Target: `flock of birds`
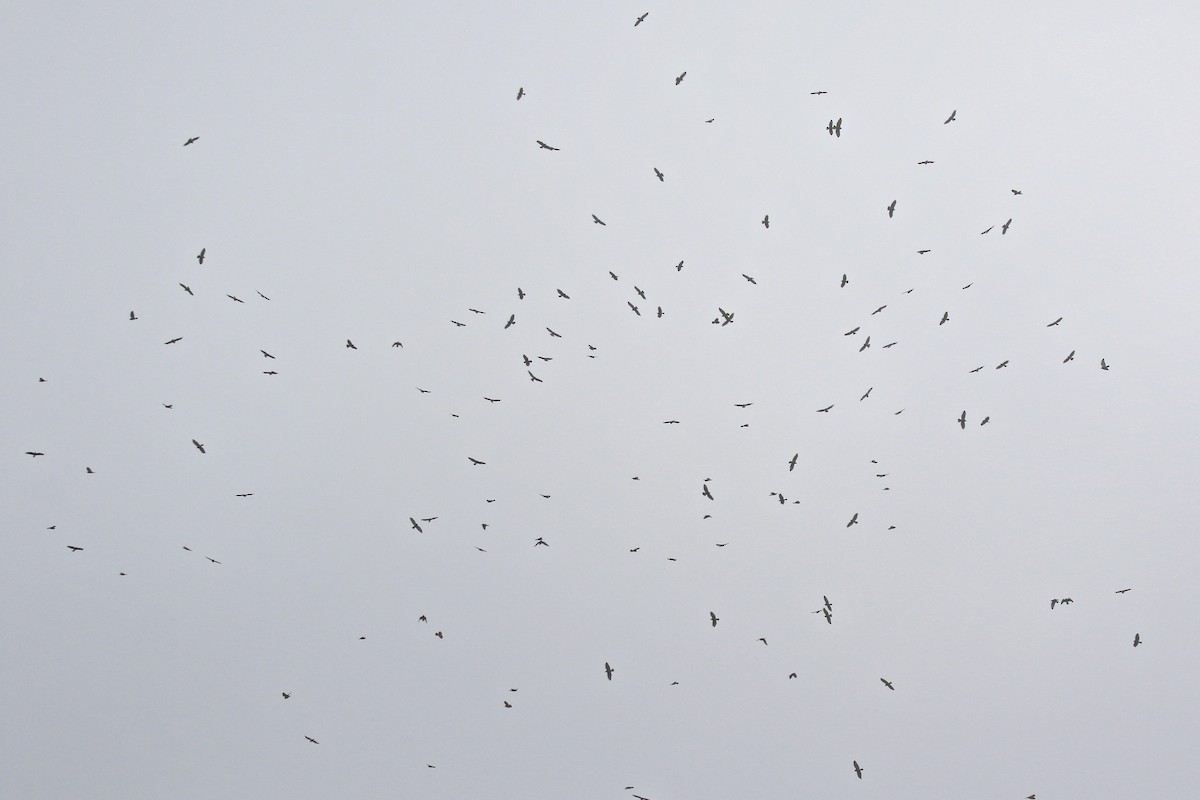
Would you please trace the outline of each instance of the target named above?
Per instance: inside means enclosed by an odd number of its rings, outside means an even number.
[[[873,347],[872,336],[864,331],[865,323],[860,322],[844,333],[845,337],[862,336],[859,354]],[[439,517],[435,515],[426,517],[408,516],[411,530],[422,535]],[[642,317],[642,307],[649,302],[645,291],[634,285],[638,303],[632,298],[626,301],[631,313]],[[719,307],[710,324],[726,326],[735,323],[735,312]],[[827,596],[822,596],[823,605],[810,613],[820,614],[828,625],[833,625],[833,605]],[[842,117],[829,119],[825,129],[831,137],[841,138],[844,130]],[[531,383],[543,383],[543,379],[533,372],[534,360],[522,353],[521,362]],[[503,323],[498,325],[500,331],[507,331],[519,323],[516,311],[501,316]],[[716,501],[707,477],[700,485],[700,496],[709,501]],[[955,421],[962,431],[974,422],[964,408]],[[1071,597],[1050,599],[1050,608],[1054,610],[1075,603]],[[606,661],[603,665],[603,676],[609,683],[613,681],[618,669]],[[883,207],[889,219],[894,219],[898,209],[898,199],[893,199]],[[862,780],[866,769],[855,759],[849,758],[855,778]],[[535,140],[537,147],[547,153],[560,152],[561,148],[541,140]],[[553,289],[553,297],[569,302],[572,296],[558,287],[547,287],[546,293]],[[207,445],[192,437],[191,444],[200,456],[208,453]],[[202,247],[195,255],[197,266],[203,267],[208,257],[206,247]],[[471,467],[485,467],[488,461],[467,454],[466,458]],[[852,282],[849,273],[842,273],[836,281],[838,288],[844,289]],[[800,454],[796,453],[785,461],[788,472],[795,471]],[[943,326],[951,322],[950,312],[946,309],[936,320],[936,326]],[[716,611],[709,610],[708,615],[710,627],[716,629],[721,620]],[[667,175],[655,165],[652,177],[665,184]],[[1014,220],[1010,217],[1000,225],[1002,237],[1010,231]],[[653,302],[653,315],[661,319],[666,313],[662,305]],[[898,691],[893,681],[880,676],[881,684],[889,691]],[[884,312],[890,306],[885,302],[867,315],[868,319]],[[827,414],[833,411],[838,404],[831,402],[814,411]],[[275,364],[277,355],[260,348],[261,357]],[[781,505],[789,502],[782,492],[772,491],[771,495]],[[590,218],[595,226],[607,227],[607,223],[598,215],[593,213]],[[191,285],[180,282],[179,286],[188,296],[197,297]],[[563,335],[548,326],[543,326],[551,339],[562,339]],[[540,536],[533,540],[533,547],[550,547],[550,543]],[[771,230],[770,214],[764,214],[760,222],[764,230]],[[859,513],[855,511],[844,527],[849,528],[859,523]],[[758,286],[757,277],[741,272],[741,276],[750,285]],[[528,293],[521,287],[516,287],[515,294],[518,302],[525,300]],[[521,101],[530,95],[522,85],[516,92],[516,100]],[[24,453],[34,458],[44,457],[47,453],[32,448]],[[980,427],[989,424],[992,416],[984,414],[976,418]],[[1075,361],[1076,350],[1072,349],[1062,360],[1063,365]],[[487,312],[473,307],[466,310],[476,318],[483,317]],[[634,28],[642,25],[650,15],[648,11],[635,19]],[[200,142],[199,135],[186,138],[183,146],[188,147]],[[1061,316],[1046,324],[1046,328],[1058,328],[1064,320]],[[991,366],[995,371],[1009,367],[1009,358]],[[183,337],[175,336],[162,343],[169,346],[183,342]],[[343,348],[356,351],[360,348],[348,337]],[[957,111],[953,110],[942,124],[947,125],[957,120]],[[85,551],[83,546],[72,544],[66,546],[73,554]],[[869,399],[874,386],[867,388],[858,399],[862,402]],[[676,87],[683,82],[688,73],[684,71],[673,79]],[[1099,358],[1099,368],[1107,372],[1111,367],[1105,358]],[[314,745],[320,744],[317,738],[304,733],[302,739]],[[1143,644],[1139,632],[1133,636],[1132,644],[1135,648]],[[501,402],[502,398],[484,395],[483,400],[493,404]],[[230,301],[242,304],[246,302],[233,294],[225,294]],[[270,368],[262,370],[263,375],[276,376],[279,370]],[[543,365],[553,360],[552,356],[536,355]],[[680,419],[668,419],[661,422],[666,425],[681,425]],[[597,347],[588,344],[588,358],[594,358]],[[450,323],[457,327],[466,327],[467,323],[451,318]],[[934,160],[924,159],[916,163],[920,166],[934,165]],[[397,340],[390,343],[390,348],[403,349],[403,343]],[[135,322],[140,319],[135,311],[129,311],[129,321]],[[1022,191],[1014,188],[1008,190],[1014,198],[1023,195]],[[899,342],[891,341],[879,346],[885,350],[893,347]],[[221,561],[209,556],[203,556],[213,565],[222,565]],[[969,370],[973,374],[986,369],[986,363]],[[254,497],[253,492],[237,493],[238,498]],[[684,269],[684,260],[673,266],[678,273]],[[271,297],[256,291],[261,301],[270,301]],[[816,90],[810,95],[821,96],[828,94],[826,90]],[[291,692],[285,691],[280,693],[285,701],[293,696]],[[514,705],[506,698],[502,706],[510,710]],[[743,410],[753,404],[746,402],[735,404]],[[429,389],[416,386],[418,393],[429,394]],[[996,226],[992,224],[980,234],[989,234]],[[444,640],[444,631],[438,630],[433,635]],[[607,274],[614,281],[621,279],[612,271]],[[429,621],[423,613],[418,619],[421,624]],[[1116,591],[1120,595],[1130,592],[1130,587]],[[173,403],[161,403],[165,409],[173,409]],[[702,121],[706,124],[715,124],[715,117]],[[768,640],[761,636],[757,641],[767,646]],[[635,800],[651,800],[634,793]],[[926,255],[931,249],[921,249],[917,254]],[[790,672],[787,679],[796,679],[797,673]],[[876,473],[877,478],[886,478],[888,473]],[[628,552],[637,553],[641,547],[633,547]],[[726,547],[730,542],[721,542],[716,547]],[[902,408],[893,412],[896,416],[904,412]],[[1036,795],[1030,794],[1027,800],[1036,800]],[[93,474],[93,469],[88,465],[87,474]],[[483,531],[490,526],[481,522]],[[183,550],[191,552],[191,548],[184,545]],[[896,526],[891,524],[887,530],[894,530]],[[484,548],[475,547],[482,552],[487,552]],[[426,764],[430,768],[435,768],[435,764]],[[968,283],[963,289],[971,288]]]

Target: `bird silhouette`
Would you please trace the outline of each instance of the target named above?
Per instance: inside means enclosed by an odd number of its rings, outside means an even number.
[[[711,493],[706,483],[702,484],[702,494],[706,497],[711,500],[715,499]]]
[[[844,288],[848,283],[848,279],[847,274],[843,274],[841,279],[840,286]]]
[[[716,628],[719,617],[716,616],[715,613],[710,611],[710,615],[711,623],[712,627]]]
[[[540,140],[536,140],[536,142],[542,150],[543,149],[553,151],[557,151],[561,149],[556,147],[551,146]]]
[[[308,740],[310,742],[314,744],[319,744],[319,742],[313,738],[311,737],[306,735],[304,738]]]
[[[1141,641],[1140,637],[1140,633],[1136,633],[1132,644],[1135,648],[1140,645]]]
[[[202,248],[199,252],[196,257],[200,265],[203,265],[205,259],[206,253],[206,248]]]
[[[893,218],[897,200],[893,200],[887,207],[888,214],[889,218]]]
[[[757,639],[757,641],[761,641],[765,646],[769,644],[768,643],[767,640],[763,637],[761,637]]]
[[[798,459],[798,453],[793,455],[789,462],[789,472],[794,470]]]
[[[423,532],[423,530],[414,518],[410,517],[410,521],[412,528],[419,532]]]
[[[675,85],[678,86],[683,80],[687,73],[686,71],[685,71],[675,78]]]
[[[193,444],[202,454],[206,452],[205,445],[199,443],[196,439],[192,439]]]
[[[636,27],[642,23],[648,16],[649,12],[645,12],[637,18],[633,26]]]
[[[281,693],[284,700],[288,699],[292,696],[291,694],[286,692]]]
[[[860,398],[860,402],[868,398],[870,394],[874,387],[870,387]],[[860,351],[861,353],[861,348]]]
[[[67,548],[73,552],[82,551],[84,548],[77,546],[68,545]]]
[[[947,310],[942,316],[939,322],[939,326],[945,323],[949,320],[949,315]]]
[[[918,163],[918,165],[927,165],[935,163],[934,161],[930,160],[924,160],[916,163]]]
[[[838,118],[836,123],[831,119],[828,124],[826,129],[831,136],[836,135],[839,139],[842,127],[842,118]]]
[[[259,291],[256,290],[256,294],[258,294],[261,298],[265,300],[270,301],[271,299]]]
[[[743,273],[742,276],[745,279],[750,283],[756,285],[756,280],[752,277]]]
[[[848,523],[847,522],[846,528],[850,527],[858,522],[858,513],[854,513],[852,517]]]
[[[508,328],[515,324],[515,314],[512,314],[506,322],[504,326],[504,330]]]
[[[225,295],[232,300],[238,303],[243,303],[244,305],[244,301],[230,294]]]
[[[891,682],[884,678],[881,678],[882,683],[890,690],[894,690],[894,686]]]
[[[963,430],[965,430],[966,418],[966,413],[964,409],[958,420],[957,420]]]
[[[133,321],[138,319],[134,311],[131,311],[129,317],[130,321]]]
[[[1010,189],[1011,193],[1015,196],[1024,194],[1023,193],[1023,192],[1019,190],[1015,189]]]
[[[182,146],[186,146],[185,147],[190,145],[197,141],[201,137],[195,136],[197,137],[189,137]]]
[[[358,349],[349,338],[348,340],[347,338],[345,347],[348,349],[353,349],[357,350]]]
[[[769,215],[765,215],[761,223],[765,228],[769,229],[770,224],[769,221]]]
[[[1045,326],[1050,327],[1058,326],[1062,321],[1064,317],[1060,317],[1050,323]]]
[[[653,168],[656,177],[661,181],[659,182],[664,182],[664,175],[657,167]]]
[[[487,463],[480,460],[478,460],[472,457],[468,457],[469,461],[474,465],[484,465]]]
[[[163,343],[166,345],[170,345],[178,342],[182,340],[182,337],[176,337],[172,339],[165,342]]]
[[[1012,218],[1009,218],[1002,226],[1002,235],[1006,234],[1012,222]]]
[[[527,370],[528,373],[532,382],[543,382],[541,379],[534,375],[531,371]]]
[[[1127,589],[1118,590],[1114,593],[1121,594],[1125,593],[1131,590],[1131,588],[1125,588]]]
[[[189,286],[185,285],[186,284],[179,283],[179,284],[189,295],[193,295],[194,297],[194,293]]]
[[[995,226],[993,225],[988,228],[983,231],[982,231],[980,235],[984,235],[990,232]]]
[[[1062,360],[1064,364],[1070,361],[1074,360],[1075,351],[1073,350]]]
[[[863,770],[858,764],[856,760],[852,762],[857,777],[861,780],[862,776]]]
[[[951,122],[956,120],[956,108],[944,122],[944,124],[948,124]]]
[[[1100,362],[1100,368],[1104,371],[1109,371],[1109,366],[1103,357]]]
[[[523,88],[524,87],[519,87],[519,89],[516,98],[518,101],[524,96],[525,92]]]
[[[612,680],[612,676],[615,671],[615,669],[611,667],[607,661],[605,664],[605,670],[607,678],[610,682]]]
[[[834,404],[831,404],[828,406],[817,410],[817,413],[828,413],[834,406]]]
[[[601,220],[596,214],[591,214],[592,218],[594,222],[594,224],[598,224],[602,226],[606,226],[606,223]]]

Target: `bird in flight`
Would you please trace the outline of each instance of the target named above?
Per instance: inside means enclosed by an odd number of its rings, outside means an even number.
[[[879,307],[874,311],[873,311],[871,315],[874,315],[879,313],[887,307],[886,303],[885,305]]]
[[[194,295],[193,291],[191,290],[189,286],[188,286],[181,283],[179,285],[190,295]]]
[[[305,735],[305,739],[314,744],[319,744],[319,742],[313,738],[309,736]]]
[[[830,405],[823,408],[817,410],[817,413],[828,413],[834,406],[834,404],[830,404]]]
[[[203,265],[205,257],[206,252],[206,248],[202,248],[196,257],[200,265]]]
[[[765,637],[761,637],[757,639],[757,641],[761,641],[765,646],[768,646],[768,643]]]
[[[423,532],[423,530],[416,520],[410,516],[410,521],[412,528],[419,532]]]
[[[715,628],[719,619],[715,614],[715,612],[710,612],[711,625]]]
[[[253,496],[254,493],[239,493],[234,496],[241,498]]]
[[[810,95],[823,95],[829,92],[822,90],[817,90],[819,91],[814,91],[810,92]]]
[[[751,402],[747,402],[745,403],[734,403],[735,407],[742,408],[746,408],[754,404]]]
[[[81,547],[68,545],[67,548],[74,552],[77,551],[82,551],[84,548]]]
[[[561,335],[554,331],[548,327],[545,328],[549,333],[552,338],[562,338]]]
[[[172,339],[165,342],[163,343],[167,345],[168,345],[176,343],[182,340],[182,337],[177,337]]]
[[[957,421],[960,425],[961,429],[965,430],[966,418],[966,413],[964,409]]]
[[[238,303],[243,303],[245,302],[235,296],[228,294],[226,296],[231,299]]]
[[[500,402],[500,399],[492,398],[484,396],[485,397],[482,398],[491,403]]]
[[[508,328],[515,324],[515,314],[511,314],[504,326],[504,330]]]
[[[1010,190],[1014,196],[1021,195],[1023,194],[1023,192],[1019,190],[1015,189],[1010,189]]]
[[[192,439],[193,444],[202,454],[206,452],[205,446],[197,441],[196,439]]]
[[[518,298],[519,300],[523,300],[525,296],[525,294],[522,289],[518,286]]]
[[[990,420],[990,416],[986,416],[981,420],[980,425],[982,426],[987,424]]]
[[[916,163],[918,163],[918,165],[927,165],[935,163],[934,161],[930,160],[924,160]]]
[[[860,402],[868,398],[870,394],[874,387],[870,387],[860,398]],[[868,340],[869,342],[869,337]],[[860,351],[861,353],[861,348]]]
[[[869,334],[864,341],[863,345],[860,347],[858,352],[861,352],[870,347],[871,336],[870,338]]]
[[[1006,234],[1012,222],[1012,218],[1009,218],[1002,226],[1002,235]]]
[[[956,119],[956,108],[944,122],[944,124],[948,124]]]
[[[484,465],[486,462],[481,461],[473,458],[474,457],[468,457],[469,461],[474,465]]]
[[[523,97],[525,93],[523,87],[519,87],[519,89],[516,98],[518,101]]]
[[[674,420],[668,420],[663,422],[663,424],[680,424],[680,420],[676,420],[672,419]]]
[[[256,294],[258,294],[261,298],[265,300],[270,301],[271,298],[268,297],[259,291],[256,290]]]
[[[1109,367],[1106,362],[1104,358],[1102,358],[1100,364],[1100,368],[1105,371],[1109,371]]]
[[[932,251],[928,249],[924,249],[922,250],[918,250],[917,253],[921,255],[922,255]]]
[[[591,214],[592,218],[594,222],[594,224],[598,224],[602,226],[606,226],[606,223],[601,220],[596,214]]]
[[[702,486],[702,494],[710,500],[714,500],[714,498],[705,482]]]
[[[856,511],[846,526],[848,528],[857,523],[858,519],[858,514]]]
[[[993,225],[983,231],[982,231],[980,235],[984,235],[990,232],[995,226]]]
[[[556,291],[559,297],[565,299],[570,299],[569,295],[568,295],[560,289],[556,289]]]
[[[649,12],[646,12],[639,16],[638,16],[633,26],[636,27],[642,23],[648,16]]]
[[[1136,633],[1133,642],[1133,646],[1136,648],[1141,642],[1140,633]]]
[[[949,316],[948,311],[944,313],[939,323],[939,326],[943,324],[949,320]]]
[[[828,624],[832,625],[832,618],[830,610],[827,608],[823,608],[819,610],[823,613],[825,618]]]
[[[893,217],[897,201],[893,200],[887,207],[888,214],[889,218]]]
[[[657,307],[656,317],[660,318],[665,315],[662,309],[661,306]]]
[[[283,699],[289,699],[291,696],[291,694],[286,692],[281,692]]]
[[[1125,593],[1131,590],[1131,588],[1125,588],[1127,589],[1118,590],[1114,593],[1121,594]]]
[[[131,311],[130,314],[129,319],[132,321],[138,319],[134,311]]]
[[[675,85],[679,85],[687,74],[687,72],[685,71],[675,78]]]
[[[856,760],[852,762],[857,777],[861,780],[862,776],[863,770],[858,764]]]
[[[847,274],[843,274],[840,284],[840,288],[844,288],[848,283],[848,279]]]
[[[761,223],[765,228],[769,229],[769,215],[765,215]]]
[[[659,182],[664,182],[664,175],[657,167],[653,168],[656,177],[661,181]]]
[[[1010,361],[1006,359],[995,367],[996,370],[1007,367]]]
[[[183,146],[188,146],[192,144],[200,138],[198,137],[189,137],[185,142]]]
[[[828,124],[826,129],[831,136],[836,135],[839,139],[842,127],[842,118],[838,118],[836,123],[831,119]]]
[[[1046,325],[1046,327],[1051,327],[1059,325],[1063,319],[1061,316],[1054,321]]]
[[[527,370],[527,372],[530,376],[531,380],[531,382],[543,382],[540,378],[536,377],[531,371]]]
[[[894,691],[893,683],[884,678],[881,678],[882,683],[889,689]]]
[[[610,682],[612,680],[612,676],[615,671],[607,661],[605,664],[605,670],[607,678]]]
[[[798,459],[798,453],[793,455],[789,462],[789,472],[794,470]]]
[[[1075,351],[1073,349],[1063,361],[1064,364],[1070,361],[1074,360]]]
[[[752,277],[743,273],[742,276],[744,278],[751,284],[757,285],[756,280]]]
[[[414,387],[417,388],[420,393],[430,393],[431,391],[432,390],[427,390],[420,387]]]
[[[350,339],[348,339],[347,338],[345,347],[348,349],[353,349],[357,350],[358,348],[354,345]]]

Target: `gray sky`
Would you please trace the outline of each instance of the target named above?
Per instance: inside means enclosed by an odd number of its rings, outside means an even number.
[[[504,798],[941,797],[1188,797],[1200,780],[1193,750],[1200,644],[1196,631],[1195,339],[1186,320],[1195,296],[1194,151],[1197,12],[1114,3],[845,3],[801,9],[794,5],[540,3],[26,5],[11,8],[0,36],[3,137],[0,453],[1,786],[8,797]]]

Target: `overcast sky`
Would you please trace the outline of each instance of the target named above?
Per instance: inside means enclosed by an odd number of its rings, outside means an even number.
[[[2,96],[0,394],[0,795],[17,798],[769,798],[1187,798],[1198,784],[1196,419],[1195,250],[1197,11],[1105,1],[1048,3],[561,3],[30,3],[10,6],[0,38]]]

